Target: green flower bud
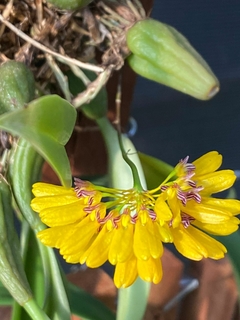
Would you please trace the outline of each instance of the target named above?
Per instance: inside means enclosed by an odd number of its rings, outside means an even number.
[[[12,199],[11,194],[8,183],[6,181],[1,175],[0,177],[0,279],[4,286],[6,287],[13,297],[19,304],[23,305],[32,298],[32,294],[24,271],[23,264],[20,252],[20,248],[19,241],[16,231],[14,227],[13,214],[13,210],[11,204]]]
[[[69,10],[74,10],[79,9],[83,7],[88,5],[89,3],[93,1],[94,0],[47,0],[47,2],[55,6],[60,9]]]
[[[207,100],[214,96],[219,90],[219,82],[205,61],[190,44],[186,38],[174,28],[165,24],[152,19],[140,20],[128,30],[126,39],[128,47],[132,53],[128,58],[128,63],[134,71],[142,76],[165,85],[202,100]]]
[[[30,69],[23,63],[11,60],[4,63],[0,66],[0,114],[17,109],[23,108],[25,104],[34,99],[35,89],[34,77]]]

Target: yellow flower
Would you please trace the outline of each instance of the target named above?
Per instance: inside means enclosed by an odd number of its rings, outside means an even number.
[[[132,284],[138,276],[147,281],[158,283],[162,277],[161,257],[163,253],[162,241],[167,242],[172,241],[172,236],[165,221],[172,218],[171,212],[164,200],[159,206],[164,209],[161,217],[154,212],[155,198],[147,191],[140,191],[136,189],[122,190],[108,188],[97,186],[79,179],[75,179],[75,188],[69,189],[44,183],[37,183],[33,185],[33,193],[35,197],[31,203],[32,209],[39,213],[41,219],[49,228],[38,233],[38,237],[45,245],[58,248],[64,259],[70,263],[83,263],[92,268],[99,267],[107,261],[116,266],[114,280],[117,287],[126,287]]]
[[[192,163],[188,163],[188,157],[180,161],[173,171],[158,188],[148,191],[143,190],[139,184],[135,183],[133,188],[128,190],[115,189],[94,185],[89,182],[75,179],[75,188],[67,189],[61,186],[56,186],[44,183],[37,183],[33,185],[33,193],[35,197],[31,203],[32,209],[39,213],[41,219],[49,228],[38,233],[38,237],[45,245],[57,248],[68,263],[86,263],[88,267],[96,268],[108,261],[115,266],[114,282],[118,288],[130,286],[138,276],[145,281],[156,283],[161,282],[162,274],[161,257],[163,253],[163,242],[173,242],[178,251],[183,255],[196,261],[204,258],[221,259],[227,250],[221,243],[210,237],[208,233],[216,235],[228,235],[238,229],[239,220],[236,216],[240,211],[240,201],[236,200],[215,198],[211,195],[232,187],[236,177],[232,170],[223,170],[217,171],[222,162],[222,156],[214,151],[204,155]]]
[[[233,170],[223,170],[217,171],[222,162],[222,156],[215,151],[213,151],[204,155],[192,163],[188,163],[188,157],[180,161],[171,176],[160,186],[162,193],[156,201],[156,208],[159,201],[166,201],[172,212],[173,218],[168,221],[173,238],[174,245],[180,253],[190,259],[197,260],[204,258],[220,259],[224,256],[226,249],[223,245],[202,231],[216,235],[227,235],[235,232],[238,228],[239,220],[235,215],[240,213],[240,201],[229,199],[221,199],[212,197],[212,194],[218,193],[231,187],[236,179]],[[169,181],[175,173],[176,179],[173,181]]]

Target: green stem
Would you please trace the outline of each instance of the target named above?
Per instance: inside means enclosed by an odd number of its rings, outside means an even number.
[[[121,289],[119,290],[118,301],[117,320],[139,320],[143,319],[149,294],[151,283],[143,281],[139,278],[138,278],[133,285],[127,288]]]
[[[138,190],[138,191],[142,191],[143,190],[140,179],[137,168],[133,161],[130,160],[124,148],[122,139],[122,135],[118,130],[118,138],[119,144],[122,154],[122,156],[125,161],[129,166],[131,169],[133,177],[133,180],[134,188]]]
[[[45,54],[48,64],[52,70],[64,95],[67,101],[70,102],[71,102],[71,93],[70,93],[67,79],[53,58],[50,54],[47,53]]]
[[[131,142],[125,135],[121,135],[121,139],[123,150],[130,150],[130,154],[127,156],[128,160],[132,162],[135,168],[136,172],[133,177],[133,173],[132,169],[123,157],[124,151],[123,153],[119,145],[118,133],[117,132],[106,117],[103,117],[96,120],[99,127],[104,138],[107,149],[108,154],[109,178],[111,185],[120,189],[129,189],[133,186],[142,191],[145,187],[145,179],[138,155],[133,144]],[[121,179],[119,179],[119,172],[121,175]],[[137,177],[135,181],[136,175]]]
[[[87,103],[95,98],[99,92],[102,88],[107,82],[112,73],[112,68],[108,67],[101,73],[98,76],[95,80],[90,83],[85,91],[78,94],[72,101],[72,105],[76,108],[80,108],[83,104]]]
[[[24,308],[33,320],[50,320],[50,319],[43,311],[39,306],[34,299],[29,299],[23,306]]]

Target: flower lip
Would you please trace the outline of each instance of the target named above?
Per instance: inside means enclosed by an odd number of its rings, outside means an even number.
[[[184,157],[186,158],[180,160],[179,163],[183,165],[184,168],[186,173],[190,173],[196,169],[196,168],[193,164],[188,162],[189,158],[189,156]]]
[[[184,227],[185,228],[189,227],[191,224],[191,222],[195,221],[195,219],[189,215],[183,212],[181,212],[182,223]]]

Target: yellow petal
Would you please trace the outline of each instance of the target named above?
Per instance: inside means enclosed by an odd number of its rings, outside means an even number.
[[[84,253],[81,257],[80,259],[80,263],[82,264],[86,262],[87,266],[94,268],[98,267],[105,263],[108,257],[108,253],[113,234],[113,230],[109,231],[107,227],[107,224],[105,224],[101,231],[100,231],[98,235],[91,245]]]
[[[140,278],[145,281],[152,282],[155,284],[159,283],[161,281],[163,272],[162,271],[162,266],[161,261],[159,258],[157,259],[150,258],[146,261],[137,259],[137,265],[138,273]]]
[[[91,204],[92,206],[99,203],[100,202],[102,197],[102,193],[93,189],[94,188],[88,188],[87,187],[85,196],[77,197],[75,190],[72,188],[66,188],[62,186],[58,186],[46,183],[44,183],[38,182],[33,185],[33,187],[32,191],[35,197],[38,198],[45,198],[46,196],[46,205],[49,200],[49,202],[53,201],[55,201],[50,198],[47,197],[53,197],[58,196],[58,199],[60,199],[62,195],[63,198],[68,196],[72,196],[82,204],[87,204],[89,203],[89,199],[91,199]],[[64,200],[60,200],[59,204],[64,203]],[[67,199],[65,203],[68,203]],[[40,210],[34,210],[38,212]]]
[[[175,196],[169,199],[168,198],[168,203],[173,215],[173,218],[171,222],[173,228],[178,227],[178,226],[181,222],[181,213],[179,201],[177,198],[176,194],[175,192]]]
[[[182,212],[186,213],[197,220],[198,220],[204,223],[216,224],[227,221],[232,217],[231,213],[223,209],[214,206],[206,205],[203,203],[197,203],[193,200],[190,200],[185,207],[183,205],[182,208]],[[237,222],[238,218],[234,218]]]
[[[224,255],[227,251],[224,245],[223,245],[218,241],[209,236],[203,232],[191,226],[189,228],[188,226],[188,231],[191,235],[193,237],[199,241],[205,248],[207,251],[207,257],[214,259],[220,259],[224,257]]]
[[[172,213],[169,207],[162,197],[160,195],[155,202],[154,210],[160,220],[168,221],[172,219]]]
[[[117,263],[115,270],[114,277],[114,282],[117,288],[125,288],[131,285],[136,279],[138,274],[137,273],[137,259],[133,256],[132,258],[123,263]]]
[[[162,255],[163,251],[163,248],[160,235],[157,229],[153,226],[154,222],[149,218],[147,220],[146,224],[142,224],[140,217],[135,224],[135,229],[133,247],[134,253],[138,259],[147,260],[151,257],[158,258]]]
[[[231,187],[234,183],[236,179],[236,177],[233,171],[231,170],[223,170],[212,173],[211,173],[201,176],[196,177],[196,179],[198,186],[202,186],[204,188],[201,192],[201,195],[209,195],[223,191]],[[195,181],[195,176],[194,179]]]
[[[79,264],[80,259],[82,252],[83,251],[79,251],[75,254],[71,254],[63,255],[63,259],[68,263],[75,264]]]
[[[70,194],[75,193],[73,188],[66,188],[62,186],[59,186],[51,184],[40,182],[34,183],[32,191],[35,197],[47,196],[54,195]]]
[[[59,207],[65,205],[76,202],[79,202],[79,200],[76,196],[75,194],[63,194],[61,195],[47,196],[36,198],[34,198],[31,202],[31,206],[34,211],[39,212],[44,209],[47,208],[59,206]]]
[[[80,223],[76,225],[75,224],[74,233],[73,232],[72,235],[64,239],[65,240],[62,244],[60,248],[60,254],[65,255],[70,255],[78,253],[80,251],[85,251],[91,245],[92,241],[96,236],[98,232],[99,225],[97,221],[92,221],[87,217]]]
[[[236,224],[235,218],[233,222],[231,218],[229,220],[223,223],[215,224],[210,224],[202,223],[196,220],[193,222],[191,223],[195,226],[209,233],[216,235],[228,235],[238,230],[239,229],[238,224]]]
[[[173,240],[173,238],[170,230],[167,224],[159,225],[158,223],[154,223],[156,229],[157,227],[158,231],[155,232],[158,232],[160,235],[161,241],[167,243],[172,242]]]
[[[147,240],[148,235],[148,231],[147,230],[146,225],[141,225],[143,224],[139,221],[137,221],[135,227],[134,239],[133,246],[134,254],[135,254],[137,258],[145,260],[149,259],[150,255],[148,243],[148,238]]]
[[[39,215],[41,219],[44,223],[50,227],[61,226],[70,224],[76,222],[80,221],[85,215],[86,217],[86,213],[84,210],[85,206],[83,205],[79,205],[78,202],[76,202],[62,206],[53,207],[47,208],[41,211]]]
[[[177,250],[184,256],[190,259],[195,260],[197,261],[207,257],[208,253],[204,246],[188,232],[188,228],[186,229],[181,225],[179,225],[179,228],[173,229],[172,228],[172,232],[174,240],[174,244]]]
[[[151,257],[153,257],[155,259],[159,258],[163,253],[163,247],[161,239],[161,235],[159,231],[160,231],[158,227],[159,226],[157,222],[149,220],[148,227],[148,231],[150,236],[149,239],[149,246]]]
[[[212,151],[205,154],[193,162],[193,166],[194,165],[196,169],[195,172],[195,176],[201,175],[216,171],[221,166],[222,162],[222,155],[221,155],[216,151]]]
[[[111,264],[115,265],[116,263],[123,262],[127,260],[132,256],[133,252],[133,237],[134,225],[130,223],[125,227],[121,226],[121,225],[117,228],[113,230],[113,237],[110,245],[108,259]]]
[[[227,211],[234,215],[239,214],[240,212],[240,202],[239,200],[231,199],[223,199],[208,197],[202,197],[202,198],[201,202],[207,205],[216,206],[214,207],[222,208]]]
[[[75,224],[73,224],[71,225],[58,227],[50,228],[38,232],[37,236],[43,244],[51,247],[60,248],[60,246],[64,243],[64,239],[69,237],[74,233],[75,229]]]

